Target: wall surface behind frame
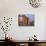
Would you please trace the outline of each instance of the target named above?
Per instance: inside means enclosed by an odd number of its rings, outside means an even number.
[[[39,40],[44,40],[45,39],[45,36],[44,36],[45,34],[44,33],[45,33],[45,21],[44,20],[45,20],[45,15],[46,15],[45,11],[46,12],[46,8],[42,8],[40,7],[40,8],[34,8],[30,6],[29,1],[28,0],[0,0],[0,19],[1,19],[1,16],[3,18],[5,15],[6,17],[12,17],[13,19],[12,25],[10,31],[8,31],[8,34],[11,34],[8,36],[13,37],[13,39],[16,39],[16,40],[28,40],[29,39],[29,37],[32,37],[35,34],[37,35],[37,39],[39,39]],[[20,27],[18,26],[18,14],[23,14],[23,13],[26,13],[26,14],[34,14],[35,15],[35,26],[33,26],[31,27],[29,26],[29,27]],[[2,37],[4,33],[3,33],[3,31],[1,31],[1,29],[0,29],[0,34],[1,36],[0,36],[0,39],[4,39],[4,37]],[[2,34],[3,33],[3,34]]]

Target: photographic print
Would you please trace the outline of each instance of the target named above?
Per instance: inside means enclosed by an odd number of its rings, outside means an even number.
[[[34,26],[34,15],[32,14],[19,14],[18,17],[18,25],[21,26]]]

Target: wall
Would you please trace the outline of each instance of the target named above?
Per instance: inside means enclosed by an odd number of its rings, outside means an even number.
[[[45,25],[45,20],[44,22],[46,13],[44,12],[46,12],[46,8],[42,7],[44,8],[39,7],[41,8],[35,8],[31,7],[28,0],[15,0],[17,1],[13,0],[0,0],[0,17],[6,16],[7,17],[12,17],[13,19],[12,25],[10,31],[8,31],[8,35],[9,33],[10,37],[13,37],[13,39],[20,40],[26,40],[30,38],[28,37],[32,37],[35,33],[37,35],[37,39],[42,40],[44,40],[45,39],[44,34],[44,29],[45,31],[44,25],[45,27],[44,23]],[[35,15],[35,26],[33,27],[19,27],[18,24],[18,14],[24,14],[22,13],[33,14]],[[3,39],[1,38],[5,39],[1,36],[0,36],[0,39]],[[1,31],[0,35],[2,35],[1,33],[3,32]]]
[[[45,27],[44,25],[45,28],[44,31],[45,29],[44,34],[44,39],[46,39],[46,15],[45,17],[45,25],[44,23]]]

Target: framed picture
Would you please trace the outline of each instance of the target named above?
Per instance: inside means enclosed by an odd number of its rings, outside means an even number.
[[[35,21],[34,16],[33,14],[19,14],[18,17],[18,25],[21,26],[34,26],[34,19]]]

